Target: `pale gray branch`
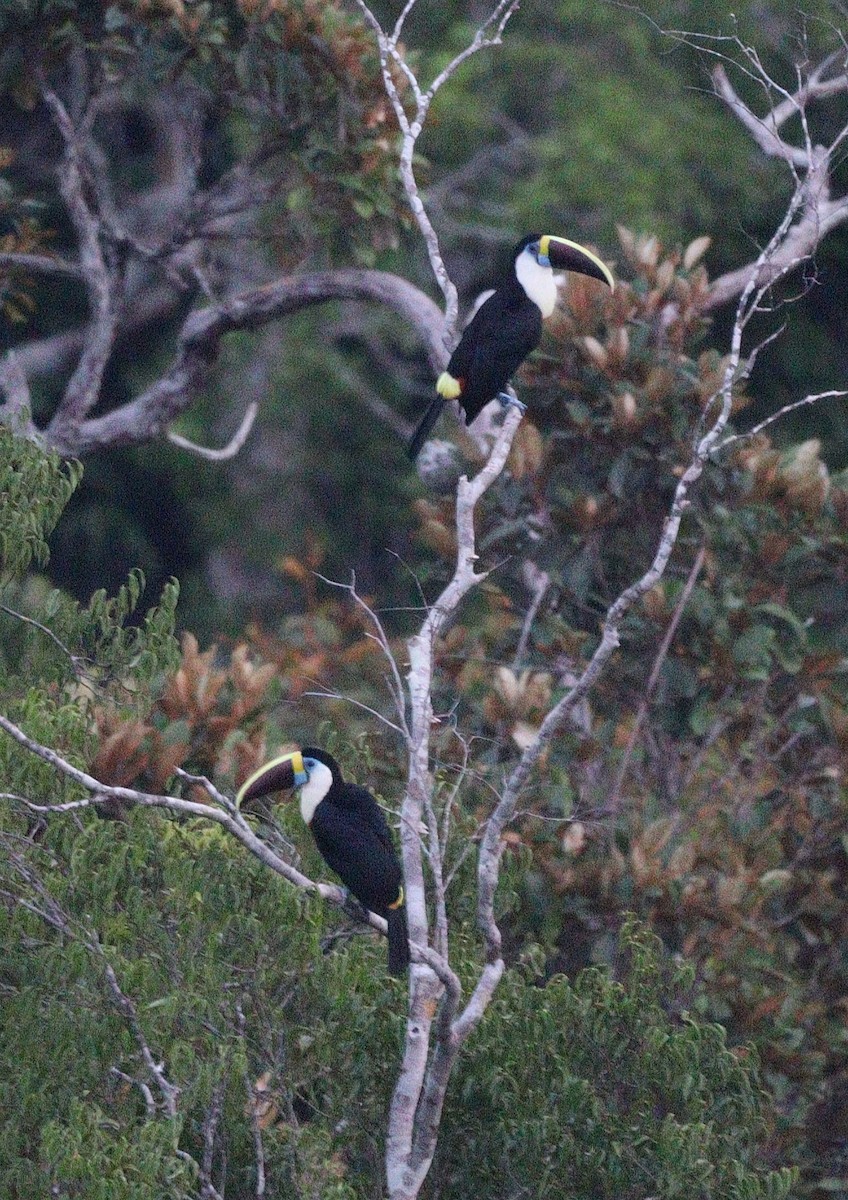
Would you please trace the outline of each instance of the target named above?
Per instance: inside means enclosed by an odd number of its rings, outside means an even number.
[[[25,373],[18,356],[14,350],[10,350],[0,362],[0,390],[6,397],[5,405],[0,410],[0,419],[6,422],[15,434],[37,440],[39,435],[30,415],[31,407],[31,396]]]
[[[832,390],[809,395],[799,400],[786,404],[744,433],[730,435],[718,443],[714,448],[713,453],[717,454],[732,444],[752,438],[787,414],[803,407],[815,404],[824,399],[848,398],[848,391],[842,390]]]
[[[426,294],[401,277],[377,270],[351,268],[295,275],[241,293],[191,313],[184,323],[173,361],[161,377],[133,401],[101,417],[90,418],[72,430],[47,430],[48,442],[63,455],[82,456],[104,446],[138,444],[162,434],[175,417],[189,406],[207,377],[225,335],[239,329],[259,329],[270,322],[310,306],[336,299],[373,300],[394,311],[411,325],[423,341],[434,369],[441,369],[447,357],[442,336],[443,320],[437,305]]]
[[[80,281],[84,281],[84,274],[81,267],[78,263],[47,254],[41,254],[17,252],[0,252],[0,270],[6,269],[10,270],[17,269],[50,276],[67,276]]]
[[[711,74],[716,92],[763,153],[786,162],[792,172],[794,191],[791,224],[771,254],[722,275],[711,283],[705,311],[712,311],[738,296],[754,273],[757,286],[767,285],[808,260],[826,235],[848,219],[848,197],[831,197],[832,175],[839,147],[848,135],[848,121],[844,123],[828,146],[815,144],[809,127],[808,109],[813,102],[848,91],[848,81],[843,54],[832,54],[804,78],[798,69],[798,88],[792,93],[782,87],[768,74],[755,51],[734,38],[730,39],[748,73],[764,88],[769,104],[764,116],[758,116],[740,97],[731,83],[724,63],[719,61]],[[802,130],[801,144],[793,144],[781,135],[780,130],[792,114],[799,117]],[[826,78],[837,62],[842,62],[842,70],[838,76]]]
[[[104,373],[115,342],[120,314],[121,272],[114,257],[101,243],[99,222],[87,199],[83,166],[84,154],[79,135],[58,95],[46,85],[42,94],[64,142],[65,151],[60,171],[60,192],[76,232],[80,269],[85,280],[91,312],[81,355],[50,426],[49,441],[57,443],[73,435],[86,415],[99,400]]]
[[[258,402],[252,401],[248,406],[238,428],[228,443],[220,449],[213,449],[201,446],[170,430],[166,433],[168,440],[173,444],[207,461],[224,461],[235,457],[244,445],[253,427],[258,411]]]

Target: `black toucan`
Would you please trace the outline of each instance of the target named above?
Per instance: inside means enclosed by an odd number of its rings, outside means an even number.
[[[393,975],[403,975],[410,962],[407,922],[401,868],[384,814],[371,794],[365,788],[344,781],[339,763],[324,750],[305,747],[301,750],[275,758],[253,773],[240,788],[236,800],[238,806],[276,791],[299,789],[301,815],[313,834],[318,849],[328,866],[338,875],[354,897],[367,909],[385,918],[388,926],[388,970]]]
[[[498,396],[506,403],[516,403],[503,390],[519,366],[541,340],[542,320],[553,313],[558,295],[552,268],[568,270],[597,278],[613,289],[614,281],[609,268],[592,252],[572,241],[548,235],[528,234],[513,251],[513,268],[493,293],[480,307],[466,328],[445,370],[437,379],[435,396],[417,427],[408,447],[409,458],[415,459],[434,426],[447,399],[456,399],[464,410],[466,424],[470,424],[488,402]]]

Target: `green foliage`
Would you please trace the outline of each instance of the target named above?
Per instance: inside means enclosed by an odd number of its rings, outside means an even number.
[[[88,811],[72,822],[57,816],[33,830],[14,801],[5,801],[0,936],[6,949],[0,992],[0,1021],[8,1033],[0,1050],[0,1190],[14,1199],[53,1190],[95,1197],[196,1197],[202,1193],[201,1165],[211,1137],[213,1178],[225,1168],[233,1194],[250,1194],[256,1179],[256,1131],[261,1130],[266,1175],[280,1195],[365,1200],[382,1187],[382,1131],[405,1031],[404,988],[384,975],[382,945],[371,935],[350,940],[339,930],[339,915],[278,880],[217,828],[136,808],[109,822]],[[543,1194],[567,1152],[593,1186],[623,1187],[628,1162],[676,1187],[675,1167],[711,1179],[715,1196],[784,1196],[783,1182],[762,1175],[752,1157],[761,1132],[758,1092],[714,1032],[658,1020],[674,999],[659,987],[660,973],[651,946],[634,936],[629,943],[629,984],[620,987],[589,975],[574,990],[560,980],[541,990],[515,974],[476,1042],[444,1126],[441,1174],[446,1195],[494,1184],[486,1139],[501,1118],[505,1079],[513,1088],[505,1133],[512,1169]],[[280,648],[280,665],[257,664],[239,647],[226,668],[187,637],[179,666],[160,689],[159,716],[146,732],[132,712],[151,712],[153,683],[169,660],[172,611],[168,603],[133,632],[122,627],[140,600],[140,580],[134,574],[114,599],[96,594],[85,609],[24,579],[8,585],[30,600],[40,626],[25,626],[25,636],[46,641],[65,673],[30,650],[19,672],[2,676],[5,710],[33,736],[84,763],[90,752],[91,720],[73,668],[81,662],[98,701],[97,774],[138,772],[140,740],[159,735],[162,761],[175,761],[163,719],[186,729],[185,753],[196,757],[238,744],[256,755],[260,742],[236,740],[241,726],[254,717],[277,669],[290,687],[321,651],[336,671],[345,664],[331,632],[342,611],[322,610],[314,595],[303,626],[305,642]],[[0,743],[0,766],[8,791],[32,798],[73,799],[79,793],[5,737]],[[20,565],[56,516],[48,488],[42,513],[31,494],[32,527],[10,521],[9,561]],[[45,463],[7,440],[5,450],[18,466],[21,503],[27,481],[43,484]],[[176,1115],[169,1117],[160,1085],[144,1063],[145,1046],[176,1090]],[[340,631],[353,664],[363,665],[364,628],[359,617]],[[596,1054],[607,1055],[620,1094],[601,1103]],[[551,1045],[547,1070],[567,1080],[559,1092],[526,1049]],[[320,866],[313,847],[283,823],[312,871]],[[584,1057],[555,1058],[565,1028]],[[294,559],[285,568],[310,592],[312,575]],[[121,708],[116,699],[131,670],[135,696]],[[456,958],[470,959],[468,936],[456,928]],[[548,1092],[564,1105],[551,1125]],[[474,919],[461,899],[452,906],[458,919]],[[731,1156],[737,1193],[725,1187]],[[466,1154],[470,1130],[481,1156]],[[110,696],[113,716],[104,724],[103,705]],[[75,651],[56,646],[57,629]],[[570,1138],[553,1137],[565,1119]],[[512,899],[520,876],[508,871]]]
[[[0,615],[4,635],[0,660],[9,678],[66,684],[84,682],[89,686],[111,687],[132,675],[136,687],[148,682],[176,656],[173,630],[178,588],[174,580],[164,588],[159,606],[150,610],[138,625],[132,625],[144,587],[143,573],[134,570],[112,598],[99,589],[83,607],[58,590],[47,588],[41,580],[26,575],[31,564],[44,566],[48,557],[47,540],[83,473],[79,464],[65,464],[0,424],[0,599],[4,611]]]
[[[587,969],[572,983],[558,976],[542,987],[531,986],[516,972],[506,980],[485,1023],[474,1037],[446,1107],[444,1143],[434,1168],[440,1195],[460,1197],[474,1190],[492,1197],[560,1197],[564,1200],[636,1200],[649,1194],[671,1200],[688,1196],[705,1200],[788,1197],[794,1180],[790,1171],[767,1172],[756,1166],[756,1152],[764,1133],[764,1101],[750,1064],[728,1050],[723,1029],[695,1021],[684,1010],[692,980],[689,971],[668,968],[658,941],[627,922],[620,935],[621,981],[613,981],[604,970]],[[463,1131],[453,1142],[451,1130]]]
[[[32,563],[44,567],[48,557],[47,539],[81,479],[82,471],[78,464],[61,463],[57,456],[45,454],[33,442],[16,437],[6,425],[0,423],[0,584],[8,583],[11,578],[23,575]]]
[[[44,1177],[61,1181],[63,1187],[90,1200],[160,1200],[164,1197],[187,1198],[192,1195],[196,1171],[176,1154],[174,1132],[167,1121],[140,1123],[127,1129],[120,1122],[96,1105],[73,1097],[70,1101],[68,1111],[48,1122],[44,1129],[41,1148],[45,1163]]]
[[[33,739],[55,749],[83,768],[92,747],[93,715],[97,706],[128,717],[139,705],[148,706],[147,691],[164,670],[175,663],[176,649],[173,632],[178,589],[174,581],[164,589],[160,603],[139,620],[137,610],[145,581],[136,571],[112,598],[100,590],[83,606],[26,571],[31,564],[43,564],[47,558],[47,537],[59,519],[81,474],[79,466],[61,464],[58,459],[0,425],[0,545],[2,549],[2,574],[0,578],[0,694],[4,715],[19,725]],[[62,802],[78,798],[78,788],[3,734],[0,738],[0,768],[4,790],[37,802]],[[27,826],[21,810],[9,818],[16,831]]]
[[[2,935],[10,951],[4,964],[3,1025],[10,1033],[2,1049],[0,1191],[13,1196],[87,1184],[92,1196],[98,1176],[128,1195],[195,1196],[199,1190],[177,1149],[201,1161],[205,1123],[215,1103],[222,1105],[215,1163],[224,1162],[237,1194],[248,1194],[254,1171],[253,1117],[261,1122],[269,1177],[282,1194],[353,1196],[345,1177],[363,1168],[348,1147],[371,1147],[368,1171],[380,1173],[374,1145],[390,1090],[403,1030],[403,989],[383,976],[381,946],[361,937],[342,952],[321,948],[321,931],[338,920],[276,878],[223,834],[198,822],[180,826],[147,811],[135,811],[124,824],[87,817],[80,828],[53,821],[41,846],[30,850],[30,860],[76,934],[59,938],[23,908],[2,911]],[[172,1083],[180,1087],[177,1122],[147,1115],[141,1091],[126,1076],[151,1086],[158,1104],[162,1099],[140,1060],[138,1043],[110,997],[100,959],[83,945],[94,927],[125,994],[132,999],[141,1029]],[[7,869],[4,886],[27,895],[23,882]]]
[[[0,1052],[0,1188],[13,1197],[78,1187],[85,1196],[198,1196],[190,1160],[201,1161],[210,1114],[216,1111],[214,1168],[224,1168],[235,1195],[251,1194],[255,1173],[253,1120],[260,1122],[271,1194],[361,1200],[380,1191],[383,1121],[399,1061],[405,1021],[404,987],[384,976],[382,944],[372,936],[338,940],[339,915],[278,880],[219,830],[135,810],[126,823],[53,821],[28,858],[73,931],[60,936],[20,906],[0,912],[6,958],[0,1007],[8,1035]],[[449,1101],[433,1188],[447,1197],[485,1188],[487,1195],[638,1196],[654,1178],[672,1198],[685,1171],[714,1197],[782,1197],[788,1193],[789,1175],[768,1175],[755,1164],[763,1129],[761,1098],[748,1064],[729,1053],[717,1028],[670,1016],[685,1001],[684,976],[663,967],[652,942],[629,928],[622,939],[622,982],[591,970],[572,986],[560,978],[540,989],[517,972],[508,975],[493,1009],[470,1045]],[[141,1062],[137,1040],[109,994],[100,957],[84,946],[94,929],[154,1056],[179,1092],[177,1121],[147,1114],[138,1080],[160,1095]],[[6,867],[3,887],[28,897],[23,881]]]
[[[407,217],[399,207],[395,163],[386,134],[388,115],[373,37],[361,22],[333,0],[260,3],[252,0],[152,4],[131,0],[110,4],[20,0],[0,13],[0,34],[5,42],[0,59],[0,100],[6,95],[22,109],[35,108],[40,70],[61,85],[68,54],[85,55],[93,91],[111,89],[141,114],[155,92],[182,82],[216,109],[214,136],[208,137],[201,169],[208,183],[239,159],[259,151],[267,170],[277,175],[277,200],[267,213],[281,258],[292,261],[292,240],[315,253],[345,249],[370,262],[377,250],[395,240],[398,221]],[[165,166],[154,154],[121,154],[109,141],[108,123],[97,132],[114,158],[114,182],[136,192]]]

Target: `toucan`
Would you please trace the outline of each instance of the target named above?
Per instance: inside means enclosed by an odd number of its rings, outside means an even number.
[[[388,971],[394,975],[403,975],[410,962],[407,921],[401,868],[384,814],[369,790],[345,781],[338,763],[326,750],[310,747],[274,758],[252,774],[237,792],[236,801],[238,807],[274,792],[295,789],[299,791],[301,815],[312,833],[321,856],[364,908],[385,918],[388,926]]]
[[[552,268],[564,269],[597,278],[614,290],[614,281],[611,271],[595,254],[573,241],[549,235],[529,234],[514,248],[512,270],[478,310],[466,328],[444,371],[436,382],[436,394],[415,431],[408,448],[409,458],[415,459],[440,415],[445,399],[456,399],[464,410],[466,424],[470,424],[488,402],[497,396],[505,404],[521,404],[503,391],[519,366],[540,342],[543,320],[553,313],[558,295]]]

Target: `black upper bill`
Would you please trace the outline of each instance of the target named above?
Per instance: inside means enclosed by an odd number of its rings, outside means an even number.
[[[278,791],[293,790],[296,781],[294,765],[289,755],[269,762],[249,777],[236,796],[237,807],[241,807],[250,802]]]
[[[552,237],[548,241],[548,257],[552,267],[586,275],[600,280],[610,287],[614,286],[612,274],[603,262],[594,254],[575,243]]]

